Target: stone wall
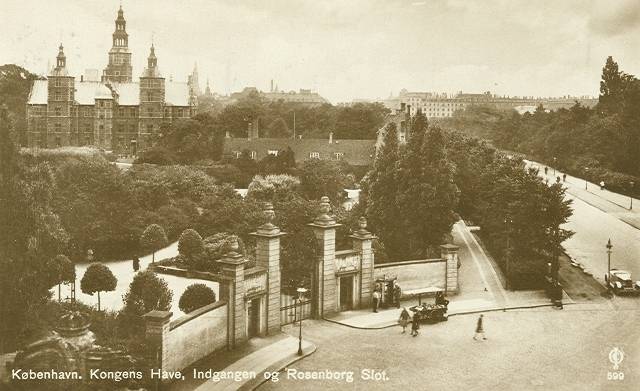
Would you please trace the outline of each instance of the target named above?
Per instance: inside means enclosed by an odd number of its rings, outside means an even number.
[[[443,259],[429,259],[425,260],[417,260],[382,264],[374,266],[374,279],[386,277],[389,278],[397,277],[397,281],[401,288],[403,297],[409,297],[417,295],[418,293],[425,294],[433,292],[446,290],[447,284],[447,262]]]
[[[227,345],[227,301],[218,301],[194,311],[171,322],[169,326],[169,331],[165,341],[166,347],[163,352],[167,357],[163,357],[163,370],[172,371],[181,370],[202,358],[218,350],[224,350]]]

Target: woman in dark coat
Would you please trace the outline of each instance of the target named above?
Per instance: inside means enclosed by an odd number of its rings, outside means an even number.
[[[401,325],[402,329],[402,333],[406,333],[406,328],[408,324],[410,319],[410,315],[406,308],[403,308],[399,318],[399,324]]]

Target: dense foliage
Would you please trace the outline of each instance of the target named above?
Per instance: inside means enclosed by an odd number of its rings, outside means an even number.
[[[632,187],[631,182],[640,183],[640,165],[637,160],[640,155],[640,79],[618,70],[618,65],[609,56],[603,69],[599,102],[595,108],[587,108],[577,104],[571,108],[548,112],[541,106],[533,114],[502,111],[486,107],[471,107],[442,123],[444,127],[491,140],[499,148],[518,152],[578,176],[597,182],[604,181],[611,190],[624,193],[640,195],[640,185]]]
[[[560,228],[571,214],[569,202],[564,200],[564,191],[560,185],[547,186],[532,170],[527,171],[522,160],[507,157],[483,141],[443,130],[436,126],[428,126],[423,115],[417,115],[411,123],[411,137],[406,145],[398,145],[394,124],[388,125],[383,147],[379,150],[372,171],[367,175],[358,209],[364,209],[374,232],[381,237],[383,251],[393,260],[437,255],[439,245],[449,241],[452,226],[458,215],[481,226],[481,235],[515,288],[525,288],[530,283],[539,287],[552,253],[558,254],[560,244],[572,234]]]
[[[193,284],[188,286],[180,298],[179,303],[179,307],[183,312],[188,313],[212,303],[216,302],[216,296],[214,291],[209,287],[201,283],[199,284]]]
[[[259,131],[260,137],[292,137],[295,128],[295,135],[307,138],[326,138],[330,132],[334,132],[334,137],[338,139],[375,139],[377,130],[384,124],[384,118],[388,111],[381,103],[359,103],[349,106],[335,106],[327,104],[312,107],[298,104],[281,101],[269,102],[256,92],[252,92],[237,101],[221,109],[217,107],[209,112],[216,117],[217,121],[235,137],[246,137],[249,124],[257,124]]]

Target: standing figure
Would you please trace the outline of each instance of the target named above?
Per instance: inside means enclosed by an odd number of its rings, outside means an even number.
[[[379,305],[380,297],[380,293],[376,288],[373,293],[373,312],[377,313],[378,312],[377,310]]]
[[[545,167],[544,170],[546,176],[548,172],[548,167]]]
[[[137,272],[140,268],[140,260],[136,255],[133,259],[133,263],[132,264],[134,272]]]
[[[605,182],[603,180],[602,182],[601,180],[600,185],[601,190],[604,190],[605,186]]]
[[[397,308],[400,308],[401,289],[401,288],[397,282],[394,282],[393,295],[393,300]]]
[[[483,327],[483,315],[481,314],[478,319],[477,323],[476,330],[475,334],[473,338],[475,340],[477,340],[480,335],[482,335],[482,339],[485,340],[487,340]]]
[[[409,322],[410,316],[410,315],[406,308],[403,308],[399,318],[399,323],[402,328],[402,333],[406,333],[406,328]]]
[[[567,177],[566,173],[564,174],[563,175],[563,182],[566,182],[566,175]]]
[[[420,327],[420,313],[416,311],[413,316],[412,323],[411,335],[415,337],[416,336],[420,333],[418,331]]]

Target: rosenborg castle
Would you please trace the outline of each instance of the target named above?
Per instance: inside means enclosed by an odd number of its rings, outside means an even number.
[[[191,75],[188,82],[177,82],[165,79],[158,70],[158,60],[152,43],[147,60],[147,66],[137,82],[132,79],[132,55],[128,47],[128,37],[123,10],[119,8],[108,63],[99,79],[97,70],[89,70],[78,79],[68,73],[64,47],[60,45],[55,65],[45,80],[34,81],[27,104],[27,138],[29,147],[53,148],[63,146],[74,146],[91,145],[118,153],[135,155],[137,151],[148,147],[160,133],[161,124],[195,116],[197,101],[197,85],[191,85],[191,81],[197,81],[197,75]]]

